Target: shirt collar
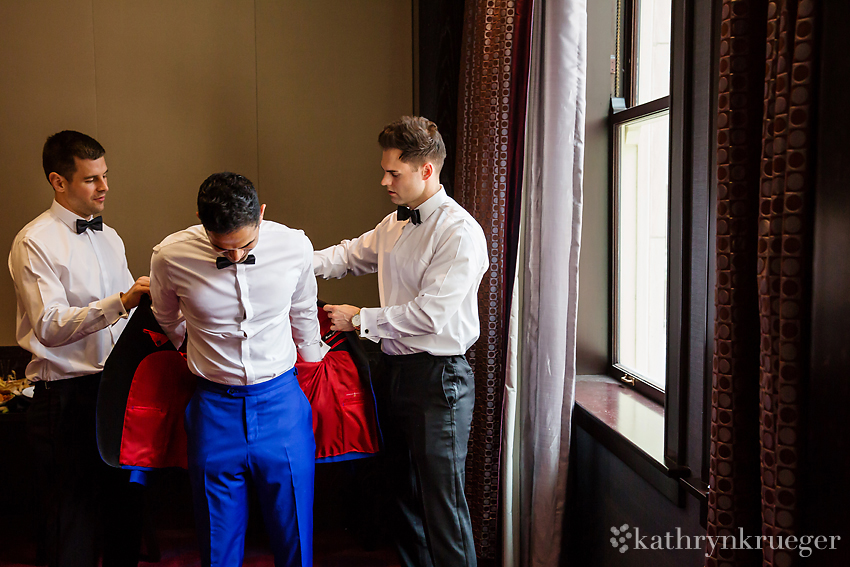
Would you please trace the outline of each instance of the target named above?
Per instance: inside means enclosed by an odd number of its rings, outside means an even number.
[[[419,211],[421,221],[423,222],[432,214],[444,203],[449,199],[442,185],[440,185],[439,191],[432,196],[418,207],[415,209]]]
[[[75,213],[67,209],[55,200],[54,200],[50,208],[51,213],[70,228],[74,232],[76,233],[76,221],[79,219],[86,220],[90,220],[91,216],[87,219],[78,215]]]

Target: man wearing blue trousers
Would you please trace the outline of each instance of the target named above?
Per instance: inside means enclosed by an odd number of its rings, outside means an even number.
[[[247,178],[231,173],[218,173],[206,179],[197,194],[200,224],[170,235],[154,248],[151,264],[151,304],[157,320],[176,346],[186,340],[189,369],[198,376],[198,387],[185,413],[189,452],[188,463],[203,565],[241,566],[248,515],[248,483],[255,486],[277,566],[312,566],[312,515],[315,448],[310,405],[299,386],[294,369],[297,352],[307,361],[322,360],[316,302],[317,286],[312,267],[313,246],[303,232],[263,219],[265,205],[260,205],[255,188]]]

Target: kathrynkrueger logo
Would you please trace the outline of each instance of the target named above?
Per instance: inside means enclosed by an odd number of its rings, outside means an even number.
[[[680,527],[676,527],[675,532],[666,532],[662,535],[641,535],[638,527],[631,528],[627,523],[620,526],[613,526],[609,529],[612,535],[609,540],[613,548],[617,549],[622,554],[630,549],[639,550],[679,550],[683,549],[704,550],[706,558],[710,556],[716,548],[734,550],[766,549],[795,551],[802,557],[809,557],[814,550],[834,550],[841,539],[839,535],[824,536],[797,535],[777,536],[746,536],[740,527],[737,536],[732,534],[717,536],[699,535],[693,536],[683,535]]]
[[[610,529],[613,536],[609,539],[613,547],[618,549],[620,553],[625,553],[629,548],[626,542],[632,538],[632,533],[628,531],[629,527],[627,523],[619,527],[613,525]]]

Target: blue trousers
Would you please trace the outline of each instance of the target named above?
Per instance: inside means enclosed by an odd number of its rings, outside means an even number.
[[[186,410],[186,427],[188,439],[188,465],[193,494],[196,523],[203,566],[242,566],[245,535],[248,519],[248,486],[250,481],[255,487],[277,567],[292,566],[308,567],[312,565],[313,492],[314,488],[315,446],[310,405],[300,388],[293,369],[270,381],[249,386],[225,386],[199,378],[197,389]]]

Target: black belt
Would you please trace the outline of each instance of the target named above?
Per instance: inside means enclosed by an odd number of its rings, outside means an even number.
[[[393,355],[382,352],[382,356],[389,362],[396,364],[415,363],[425,360],[445,360],[450,361],[465,358],[465,355],[434,355],[426,352],[398,355]]]
[[[94,384],[98,384],[102,376],[102,372],[59,380],[43,381],[37,381],[34,386],[35,391],[49,390],[59,392],[65,392],[90,387]]]

